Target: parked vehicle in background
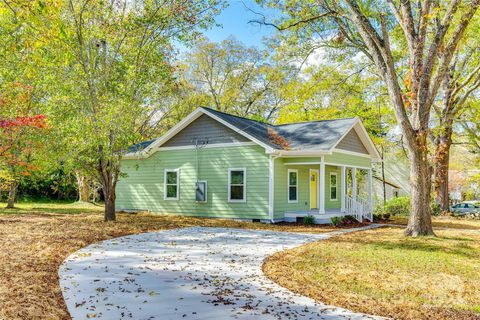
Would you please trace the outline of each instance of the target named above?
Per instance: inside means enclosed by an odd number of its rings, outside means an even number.
[[[473,213],[477,213],[480,212],[480,206],[472,203],[463,202],[452,206],[450,209],[451,212],[456,214],[457,215],[465,215]]]

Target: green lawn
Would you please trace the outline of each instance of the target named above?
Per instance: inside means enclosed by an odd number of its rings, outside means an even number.
[[[82,213],[86,211],[91,212],[103,212],[103,205],[79,202],[53,201],[46,201],[44,202],[24,202],[16,203],[14,209],[5,209],[6,203],[0,202],[0,214],[21,214],[42,213],[46,213],[73,214],[77,214]]]
[[[266,261],[263,268],[267,275],[277,283],[296,292],[326,303],[340,306],[357,311],[401,319],[480,319],[480,232],[459,230],[436,230],[438,237],[416,238],[404,238],[402,228],[391,227],[339,236],[275,254]]]

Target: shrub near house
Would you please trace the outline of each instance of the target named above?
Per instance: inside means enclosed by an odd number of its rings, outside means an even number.
[[[375,214],[376,218],[388,219],[392,216],[408,216],[410,212],[410,197],[399,197],[397,198],[393,198],[387,201],[384,206],[377,206],[375,209]]]

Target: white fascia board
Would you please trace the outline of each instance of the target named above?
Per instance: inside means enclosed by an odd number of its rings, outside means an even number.
[[[275,154],[281,157],[310,157],[326,155],[332,154],[332,152],[331,151],[319,150],[275,150]]]

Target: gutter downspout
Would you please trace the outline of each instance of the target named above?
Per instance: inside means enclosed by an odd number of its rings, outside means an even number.
[[[270,155],[269,158],[269,197],[268,210],[270,223],[274,223],[274,163],[275,159],[279,157],[280,156]]]

